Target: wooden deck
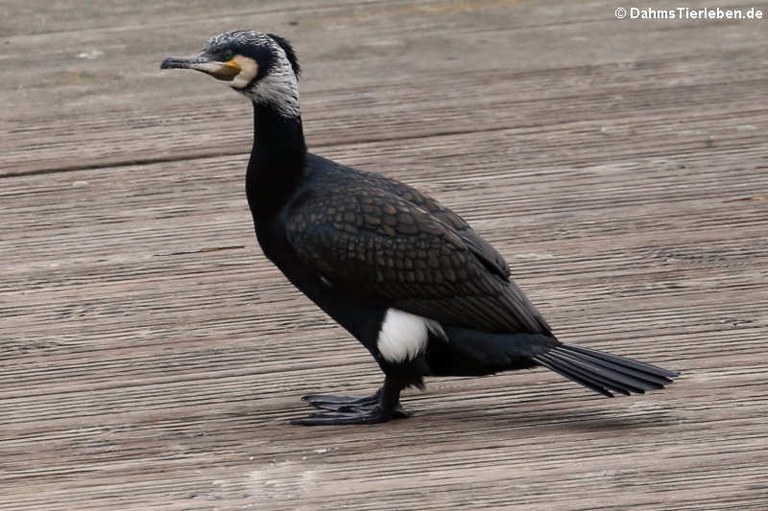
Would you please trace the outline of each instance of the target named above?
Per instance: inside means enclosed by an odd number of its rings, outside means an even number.
[[[768,510],[768,329],[768,36],[768,21],[620,21],[613,18],[617,2],[405,1],[114,2],[6,0],[0,10],[0,486],[1,510],[366,510]],[[165,55],[192,52],[211,34],[243,26],[285,35],[295,43],[303,63],[302,99],[307,138],[316,153],[414,183],[463,214],[507,256],[516,279],[550,320],[560,338],[680,370],[685,375],[667,391],[631,398],[605,400],[543,369],[476,379],[432,379],[427,393],[407,393],[415,418],[374,427],[300,428],[285,421],[309,411],[298,397],[312,391],[368,393],[381,377],[364,350],[288,285],[260,253],[253,234],[242,185],[251,135],[251,109],[244,100],[203,75],[158,70]],[[768,2],[722,0],[709,7],[768,8]],[[651,0],[640,6],[671,7]]]

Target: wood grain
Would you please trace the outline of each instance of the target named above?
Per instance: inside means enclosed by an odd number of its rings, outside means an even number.
[[[617,21],[610,2],[425,1],[199,2],[50,2],[9,0],[0,16],[0,211],[0,509],[4,510],[509,510],[761,510],[768,506],[766,339],[768,328],[768,109],[765,22],[681,21]],[[542,369],[482,378],[432,379],[427,393],[410,392],[405,399],[415,418],[375,427],[298,429],[285,421],[309,411],[297,398],[308,391],[368,393],[381,378],[365,351],[293,289],[261,255],[253,235],[242,183],[251,136],[249,105],[206,77],[158,70],[163,55],[193,52],[209,35],[241,26],[284,34],[296,44],[305,67],[301,99],[311,148],[326,156],[416,184],[462,214],[508,257],[515,277],[564,340],[635,357],[683,372],[681,380],[666,391],[627,399],[604,400]],[[745,7],[726,0],[719,7]]]

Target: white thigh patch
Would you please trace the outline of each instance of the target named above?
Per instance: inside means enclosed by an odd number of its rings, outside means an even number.
[[[384,359],[390,362],[400,362],[413,359],[426,349],[430,330],[443,337],[442,329],[438,323],[432,320],[396,309],[390,308],[387,312],[381,326],[377,342],[378,349]]]

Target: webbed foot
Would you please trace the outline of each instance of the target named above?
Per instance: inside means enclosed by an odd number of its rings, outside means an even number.
[[[308,426],[327,425],[339,425],[372,424],[387,422],[394,419],[406,418],[410,416],[410,412],[406,411],[399,405],[390,411],[384,411],[377,402],[366,405],[341,405],[338,411],[328,411],[312,413],[308,417],[295,419],[290,420],[291,424]]]
[[[304,395],[302,399],[314,407],[324,411],[314,413],[305,418],[291,420],[292,424],[309,426],[328,425],[373,424],[387,422],[393,419],[406,418],[412,415],[399,404],[400,387],[394,387],[390,382],[370,396],[360,397],[353,397],[319,394]]]
[[[363,397],[355,397],[331,395],[319,394],[304,395],[301,399],[316,408],[323,410],[335,411],[339,412],[348,411],[356,407],[364,407],[373,405],[379,402],[380,396],[380,390],[371,395]]]

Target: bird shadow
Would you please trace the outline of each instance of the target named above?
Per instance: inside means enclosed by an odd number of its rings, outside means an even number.
[[[610,432],[636,430],[644,428],[679,425],[681,419],[672,407],[662,406],[658,404],[634,405],[612,408],[591,403],[587,406],[574,404],[573,408],[547,408],[540,404],[529,406],[523,404],[482,408],[472,407],[454,408],[450,410],[434,409],[415,414],[417,419],[445,424],[452,423],[460,427],[485,428],[524,429],[533,428],[538,430],[543,428],[577,432]]]

